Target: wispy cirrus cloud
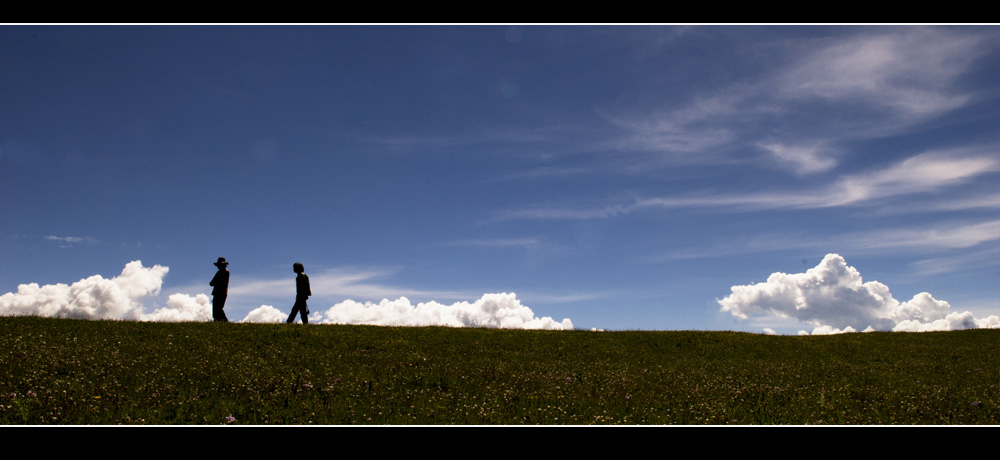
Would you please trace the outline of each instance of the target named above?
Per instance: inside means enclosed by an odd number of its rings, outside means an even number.
[[[1000,172],[1000,159],[993,150],[981,151],[952,150],[926,152],[877,170],[841,176],[826,184],[819,184],[803,190],[730,194],[709,194],[638,198],[630,202],[590,208],[541,207],[505,211],[497,215],[496,220],[535,219],[567,219],[571,220],[602,219],[625,215],[642,210],[688,208],[716,208],[740,211],[749,211],[773,209],[810,209],[860,205],[898,196],[924,194],[967,183],[981,176]],[[996,206],[996,198],[992,194],[973,200],[976,206]]]
[[[776,142],[756,144],[773,156],[778,162],[798,175],[814,174],[828,171],[836,167],[838,163],[837,158],[823,142],[818,142],[811,145],[789,145]]]
[[[899,204],[890,209],[884,209],[882,212],[894,214],[907,214],[917,212],[936,212],[955,211],[978,210],[987,210],[995,208],[1000,208],[1000,193],[989,191],[983,192],[971,193],[966,196],[947,198],[942,198],[934,201],[917,203]]]
[[[987,242],[1000,241],[1000,220],[995,220],[984,222],[967,224],[947,223],[930,227],[906,228],[874,231],[861,234],[854,234],[841,237],[845,244],[851,243],[854,247],[875,249],[882,248],[936,248],[961,249],[974,247]]]
[[[482,247],[493,248],[533,249],[538,249],[546,246],[540,238],[528,237],[526,238],[510,238],[506,239],[502,238],[494,239],[478,239],[464,240],[447,243],[447,245],[452,246]]]
[[[955,254],[950,252],[944,256],[918,260],[909,264],[915,275],[924,277],[964,270],[994,267],[1000,258],[1000,247],[983,247],[970,252]]]
[[[741,97],[727,94],[695,99],[689,106],[655,114],[638,117],[631,115],[614,115],[605,112],[601,113],[605,120],[625,132],[627,135],[609,144],[609,147],[619,150],[654,151],[674,154],[671,158],[676,161],[690,161],[696,159],[691,157],[692,153],[703,152],[736,140],[737,134],[731,126],[740,109]]]
[[[320,269],[313,271],[306,267],[315,301],[327,302],[348,298],[364,300],[376,300],[403,297],[422,299],[455,300],[473,298],[482,294],[464,291],[420,289],[395,285],[389,281],[398,270],[390,268],[373,268],[341,267]],[[262,303],[285,304],[294,301],[296,287],[294,274],[289,270],[289,277],[264,277],[257,275],[233,274],[228,290],[228,305]],[[192,296],[209,293],[211,289],[206,283],[169,286],[170,291]]]
[[[838,166],[844,157],[839,145],[848,140],[884,138],[919,128],[920,124],[976,102],[975,90],[961,85],[961,77],[969,73],[984,56],[996,49],[1000,34],[960,28],[912,27],[871,27],[859,33],[764,44],[755,42],[750,46],[779,48],[786,59],[760,62],[766,69],[756,76],[741,78],[738,74],[715,88],[702,88],[685,103],[662,104],[660,109],[641,109],[626,104],[598,111],[605,121],[620,130],[620,137],[604,141],[608,149],[647,153],[645,167],[681,164],[748,160],[747,152],[758,148],[767,153],[756,160],[772,162],[799,175],[827,172]],[[644,170],[631,164],[632,170]]]
[[[45,240],[59,242],[61,247],[71,247],[76,244],[86,244],[90,245],[97,244],[98,240],[95,238],[87,236],[83,237],[73,236],[63,236],[49,235],[44,237]]]
[[[981,222],[941,222],[903,227],[880,228],[862,232],[832,233],[822,233],[790,232],[778,230],[765,234],[731,235],[724,241],[711,247],[687,248],[645,257],[643,261],[654,262],[703,258],[728,257],[739,254],[748,254],[805,249],[813,251],[821,251],[836,248],[845,253],[902,252],[914,255],[927,251],[936,252],[947,249],[947,256],[923,260],[913,264],[914,272],[918,274],[943,273],[970,266],[979,266],[993,260],[983,255],[998,251],[989,244],[1000,242],[1000,221],[992,220]]]
[[[532,256],[560,254],[572,251],[571,247],[561,244],[553,243],[539,237],[524,237],[520,238],[497,238],[475,239],[462,240],[444,243],[445,246],[503,250],[514,250],[526,252]]]
[[[962,150],[928,152],[907,159],[882,170],[843,177],[830,188],[831,199],[824,206],[838,206],[898,195],[920,193],[932,191],[948,186],[960,184],[982,175],[1000,171],[1000,162],[996,150],[972,153]]]
[[[986,51],[984,45],[997,36],[965,33],[960,29],[925,27],[902,27],[848,37],[825,40],[818,48],[810,46],[794,64],[780,73],[774,81],[781,97],[794,98],[820,98],[841,103],[856,103],[888,109],[907,120],[940,114],[962,106],[969,101],[969,96],[953,86],[954,82],[977,59]]]
[[[478,295],[467,292],[415,289],[377,282],[395,273],[388,269],[357,269],[342,267],[343,268],[324,269],[309,274],[312,291],[324,299],[345,298],[353,298],[377,300],[387,298],[407,297],[421,299],[437,299],[452,300],[472,298]],[[234,279],[229,289],[229,297],[234,298],[238,297],[260,299],[293,299],[295,295],[294,275],[284,279],[246,278]]]

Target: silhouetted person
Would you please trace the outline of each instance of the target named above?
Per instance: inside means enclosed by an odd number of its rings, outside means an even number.
[[[213,296],[213,315],[214,321],[228,322],[228,319],[223,311],[227,296],[228,285],[230,276],[230,272],[226,269],[228,263],[223,257],[219,257],[215,264],[218,270],[210,283],[213,288],[212,294]]]
[[[296,282],[296,301],[286,323],[293,323],[297,312],[300,314],[303,324],[308,324],[307,314],[309,313],[306,300],[311,294],[310,286],[308,277],[304,272],[304,266],[300,263],[293,263],[293,271],[297,273]]]

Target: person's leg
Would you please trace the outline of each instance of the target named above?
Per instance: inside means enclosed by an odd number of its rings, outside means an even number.
[[[223,310],[224,305],[226,297],[217,295],[213,297],[213,321],[225,321],[225,316]]]
[[[228,322],[228,319],[224,311],[224,307],[226,300],[226,296],[222,296],[219,302],[218,310],[218,314],[217,316],[219,321],[224,322]]]

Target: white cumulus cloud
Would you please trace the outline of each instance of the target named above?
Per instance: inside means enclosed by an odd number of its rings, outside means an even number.
[[[7,293],[0,296],[0,315],[6,316],[23,315],[85,319],[142,319],[142,298],[158,294],[164,277],[168,271],[168,267],[156,265],[152,267],[143,267],[141,261],[132,261],[127,264],[119,276],[108,279],[95,275],[68,285],[60,283],[51,285],[40,286],[36,283],[19,285],[16,293]]]
[[[283,322],[287,319],[287,314],[270,305],[261,305],[261,306],[251,311],[241,322],[264,323],[278,323]],[[295,318],[299,318],[297,314]]]
[[[442,326],[566,330],[573,329],[572,323],[568,318],[558,322],[549,317],[537,318],[529,307],[522,305],[513,293],[485,294],[474,302],[459,302],[449,305],[441,304],[433,301],[414,305],[404,296],[394,300],[384,299],[377,304],[369,302],[362,303],[351,300],[340,302],[321,314],[319,322],[343,324],[362,324],[396,326]]]
[[[908,301],[901,302],[893,298],[887,286],[877,281],[863,282],[860,273],[838,254],[828,254],[817,266],[798,274],[772,273],[764,283],[733,286],[730,295],[718,301],[723,312],[728,312],[741,319],[746,319],[751,316],[775,316],[795,319],[813,326],[813,335],[875,330],[912,331],[947,330],[1000,327],[1000,317],[994,315],[978,320],[969,312],[952,312],[949,302],[936,299],[929,293],[921,292]]]
[[[162,308],[156,309],[152,314],[142,314],[141,319],[145,321],[169,321],[173,322],[188,321],[208,321],[212,319],[212,308],[210,298],[204,294],[198,294],[193,296],[177,293],[169,296],[167,302],[167,306]]]

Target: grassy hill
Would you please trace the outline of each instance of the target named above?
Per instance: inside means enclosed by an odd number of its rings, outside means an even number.
[[[731,332],[662,331],[533,331],[429,327],[409,328],[359,326],[209,323],[151,323],[0,316],[0,424],[398,424],[577,424],[1000,424],[1000,329],[923,333],[872,333],[825,336],[770,336]]]

